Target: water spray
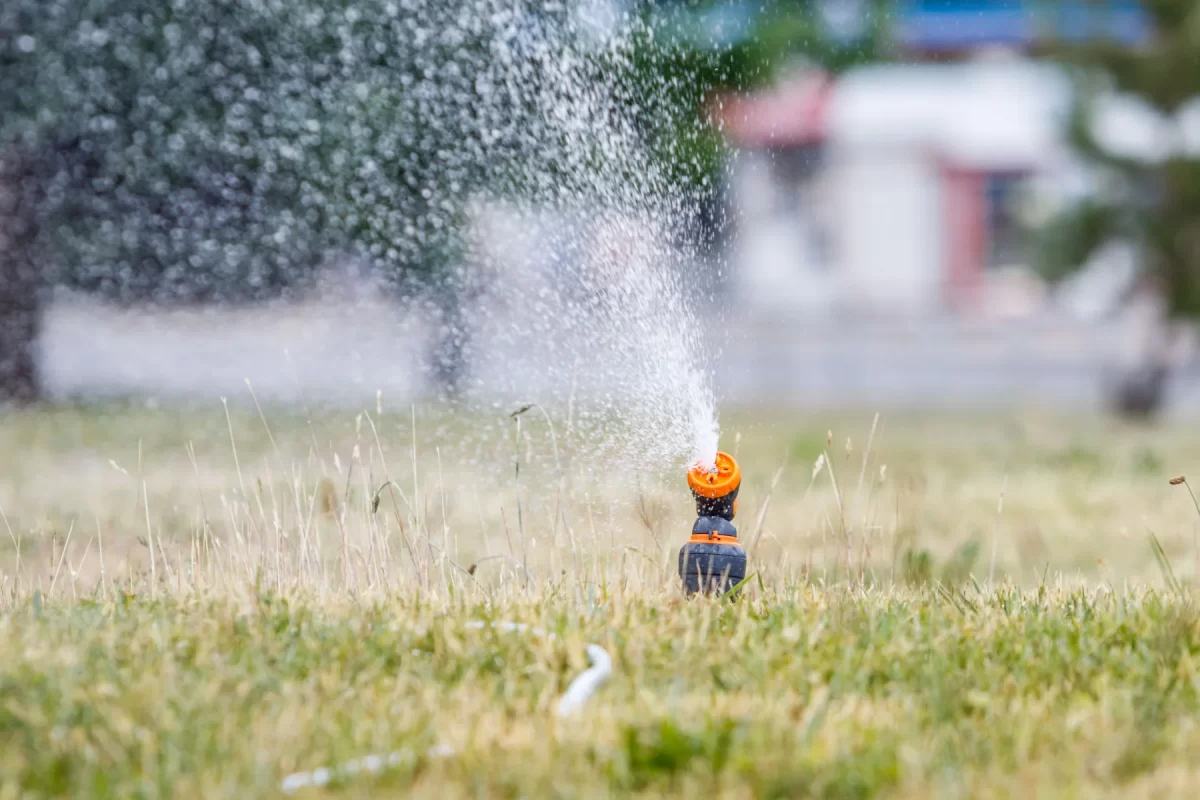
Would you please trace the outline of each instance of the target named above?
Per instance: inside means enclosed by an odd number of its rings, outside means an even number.
[[[688,594],[717,592],[725,593],[745,578],[747,558],[732,521],[736,513],[741,478],[740,469],[734,458],[723,452],[718,452],[711,468],[697,463],[688,472],[688,484],[696,501],[697,516],[690,539],[679,551],[679,572]]]

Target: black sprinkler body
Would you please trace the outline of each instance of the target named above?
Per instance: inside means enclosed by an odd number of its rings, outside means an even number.
[[[732,521],[736,513],[738,492],[740,488],[740,471],[735,459],[724,453],[718,453],[712,470],[697,465],[688,472],[688,482],[696,501],[697,517],[689,541],[681,548],[679,556],[679,573],[689,596],[699,592],[724,594],[745,578],[747,558]]]

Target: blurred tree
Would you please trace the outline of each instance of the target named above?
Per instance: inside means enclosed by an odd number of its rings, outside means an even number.
[[[70,286],[120,302],[251,302],[305,284],[326,258],[359,258],[395,283],[443,283],[456,254],[455,222],[470,191],[502,181],[501,160],[524,149],[522,107],[537,77],[532,74],[519,93],[481,96],[492,88],[483,83],[504,16],[472,18],[475,9],[434,2],[399,4],[390,0],[95,0],[89,4],[16,0],[0,5],[0,153],[4,154],[3,249],[5,301],[0,307],[2,364],[0,396],[27,398],[36,393],[31,353],[39,300],[48,285]],[[431,295],[451,310],[446,290]]]
[[[31,182],[27,171],[29,162],[20,152],[0,152],[0,399],[8,398],[20,402],[28,402],[37,396],[37,374],[32,345],[36,338],[40,321],[39,309],[40,289],[34,252],[34,243],[37,239],[36,218],[29,208],[30,198],[26,195]]]
[[[779,2],[751,15],[751,34],[731,43],[669,35],[684,17],[658,17],[659,3],[635,2],[632,33],[615,44],[589,50],[572,4],[485,0],[462,4],[425,0],[8,0],[0,6],[0,317],[0,397],[30,398],[37,390],[32,351],[40,305],[48,286],[67,286],[122,302],[255,301],[304,285],[327,259],[352,257],[407,291],[420,286],[446,321],[431,360],[440,381],[453,390],[461,378],[464,358],[462,223],[469,198],[482,193],[553,203],[597,189],[587,178],[599,161],[623,158],[621,148],[601,140],[628,122],[653,155],[657,185],[631,175],[640,191],[671,191],[685,210],[701,208],[714,196],[721,167],[722,143],[702,117],[707,90],[761,81],[792,52],[816,52],[830,62],[863,58],[867,45],[823,49],[815,4]]]
[[[1116,240],[1132,243],[1139,252],[1140,285],[1151,287],[1163,300],[1168,327],[1153,332],[1134,367],[1117,381],[1113,400],[1118,411],[1143,416],[1161,409],[1169,370],[1168,347],[1173,337],[1168,323],[1200,317],[1200,150],[1186,147],[1180,112],[1200,101],[1200,5],[1191,0],[1143,0],[1154,31],[1151,41],[1137,48],[1099,39],[1075,44],[1060,43],[1051,50],[1069,66],[1075,79],[1076,101],[1069,127],[1070,140],[1080,156],[1095,169],[1096,192],[1058,214],[1042,231],[1041,264],[1048,276],[1061,277],[1075,271],[1103,246]],[[1126,153],[1104,143],[1097,133],[1098,104],[1113,91],[1142,102],[1158,116],[1160,152]]]

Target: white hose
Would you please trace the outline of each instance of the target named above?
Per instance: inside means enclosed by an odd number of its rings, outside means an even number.
[[[281,790],[289,795],[304,788],[325,786],[335,778],[347,778],[363,773],[374,774],[414,759],[409,749],[385,754],[372,754],[331,767],[321,767],[312,771],[294,773],[282,779]],[[603,648],[595,644],[588,644],[586,648],[591,666],[572,681],[558,703],[556,712],[559,717],[565,717],[581,709],[612,673],[612,659]],[[521,623],[506,621],[495,623],[472,621],[467,623],[467,628],[478,629],[491,626],[506,632],[531,633],[554,640],[556,634]],[[428,751],[428,757],[446,757],[454,754],[453,748],[439,744]]]
[[[587,651],[591,666],[573,680],[559,702],[557,709],[558,716],[565,717],[575,712],[585,704],[600,686],[610,677],[612,670],[612,660],[603,648],[594,644],[587,644]]]

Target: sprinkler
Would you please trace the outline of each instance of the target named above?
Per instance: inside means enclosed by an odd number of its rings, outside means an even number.
[[[746,554],[737,537],[737,531],[732,522],[737,510],[737,498],[740,485],[740,470],[736,461],[726,453],[718,452],[713,469],[696,464],[688,472],[688,484],[696,500],[697,516],[690,539],[681,549],[679,557],[679,571],[689,596],[698,592],[725,592],[742,581],[746,572]]]

